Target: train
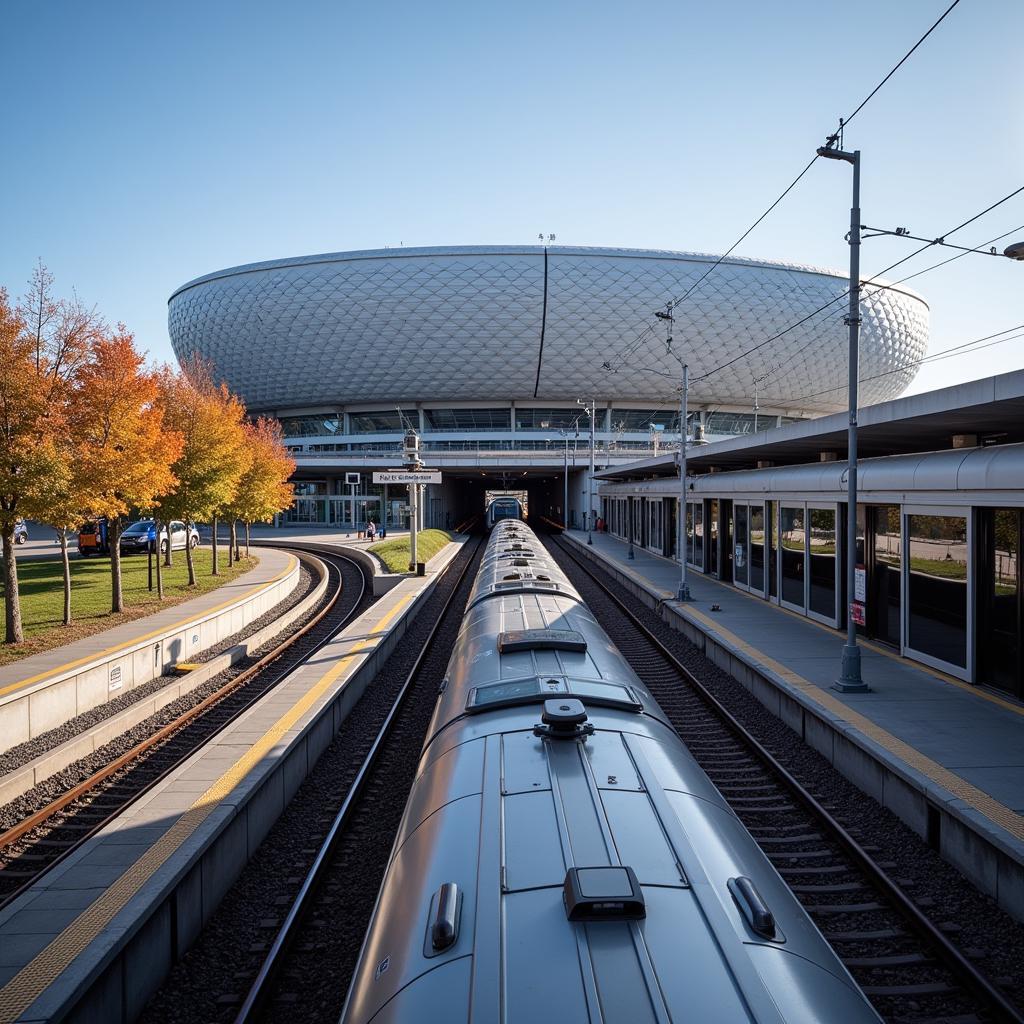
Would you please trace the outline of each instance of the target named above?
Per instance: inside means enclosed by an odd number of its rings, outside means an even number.
[[[427,732],[418,768],[341,1017],[342,1024],[414,1024],[459,1021],[517,1024],[635,1024],[670,1021],[879,1024],[880,1018],[773,867],[683,744],[654,698],[604,632],[571,582],[525,523],[502,519],[491,532]]]
[[[494,498],[487,507],[486,516],[486,523],[489,531],[499,522],[507,520],[524,520],[523,504],[518,498],[510,496],[500,496]]]

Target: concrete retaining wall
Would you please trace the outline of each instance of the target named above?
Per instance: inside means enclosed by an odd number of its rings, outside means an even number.
[[[18,769],[0,777],[0,804],[7,803],[36,785],[131,729],[180,697],[184,696],[227,668],[247,657],[305,615],[322,599],[328,584],[327,569],[319,559],[309,554],[308,563],[320,575],[319,583],[310,594],[284,614],[226,651],[186,674],[170,678],[166,686],[34,759]]]
[[[81,714],[168,672],[177,663],[192,658],[241,630],[289,595],[299,583],[299,562],[295,559],[289,570],[266,586],[223,607],[218,607],[130,644],[119,646],[111,652],[70,663],[66,669],[45,674],[39,681],[0,697],[0,750],[6,750],[59,726]],[[144,619],[134,624],[145,630]]]

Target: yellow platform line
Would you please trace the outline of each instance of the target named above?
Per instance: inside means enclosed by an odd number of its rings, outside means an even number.
[[[0,990],[0,1023],[12,1024],[110,923],[149,878],[170,858],[273,747],[316,703],[359,654],[378,643],[390,623],[417,594],[404,595],[380,620],[373,632],[356,642],[349,653],[343,656],[286,712],[179,817],[167,832],[130,867],[93,903],[76,918]]]
[[[181,627],[208,617],[234,603],[243,601],[255,594],[272,586],[293,570],[296,563],[294,556],[288,555],[289,562],[286,568],[272,578],[252,588],[240,596],[231,597],[199,614],[178,621],[97,652],[82,657],[0,688],[0,696],[59,674],[68,670],[144,642],[156,636],[172,632]]]
[[[766,655],[697,609],[687,606],[685,611],[755,662],[769,669],[807,697],[811,702],[843,719],[889,752],[956,796],[1018,839],[1024,840],[1024,818],[989,795],[879,726],[874,722],[783,664]]]

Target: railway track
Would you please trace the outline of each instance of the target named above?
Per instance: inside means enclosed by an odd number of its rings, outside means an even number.
[[[253,664],[234,675],[198,703],[127,750],[0,836],[0,909],[7,905],[44,873],[73,852],[262,697],[342,629],[362,603],[366,590],[365,576],[355,561],[329,549],[296,547],[297,553],[312,552],[328,567],[328,590],[314,614]]]
[[[775,866],[886,1021],[967,1024],[993,1021],[1022,1023],[1024,1016],[995,984],[984,976],[904,892],[914,881],[889,877],[889,865],[874,858],[872,849],[856,840],[856,825],[842,825],[837,810],[813,795],[814,779],[801,781],[775,758],[645,624],[605,574],[593,568],[560,539],[548,538],[546,542],[610,636],[659,702],[691,752]]]
[[[337,1018],[350,979],[419,759],[421,747],[472,583],[479,564],[483,541],[478,539],[462,563],[458,576],[424,639],[399,691],[330,824],[236,1016],[236,1024],[266,1019],[287,1021]],[[361,878],[361,900],[352,901],[355,874]],[[345,904],[346,913],[339,918],[338,904]],[[340,957],[330,940],[343,946]],[[335,1008],[326,1006],[331,997],[339,1003]],[[328,923],[334,933],[324,942]]]

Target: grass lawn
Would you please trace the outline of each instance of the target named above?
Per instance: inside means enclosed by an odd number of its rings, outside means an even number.
[[[201,547],[194,552],[198,586],[191,589],[187,586],[187,566],[184,551],[174,551],[174,565],[163,572],[165,599],[161,602],[147,588],[147,558],[143,556],[123,556],[121,562],[125,612],[117,615],[111,614],[110,558],[71,558],[73,625],[63,627],[63,578],[60,559],[32,559],[17,563],[25,642],[18,645],[0,644],[0,666],[139,618],[219,587],[257,564],[258,558],[241,559],[228,571],[226,549],[222,547],[219,554],[219,577],[210,576],[212,553]]]
[[[372,545],[367,549],[378,556],[390,572],[407,572],[410,559],[410,540],[408,536],[387,540]],[[425,563],[453,539],[453,535],[445,531],[436,529],[428,529],[417,534],[417,559]]]

